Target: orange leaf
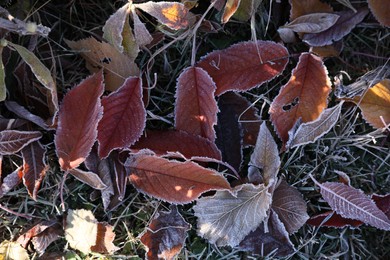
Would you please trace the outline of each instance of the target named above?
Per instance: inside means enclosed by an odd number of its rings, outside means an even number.
[[[227,23],[237,10],[241,0],[227,0],[222,17],[222,23]]]
[[[381,24],[385,26],[390,27],[390,14],[389,16],[390,10],[390,6],[388,0],[368,0],[368,5],[371,11],[374,15],[375,17],[380,23]]]
[[[130,156],[124,165],[130,169],[129,178],[132,184],[143,193],[171,203],[182,204],[189,203],[198,198],[204,192],[212,190],[219,190],[230,189],[230,185],[223,176],[212,170],[204,168],[193,162],[189,161],[183,162],[173,161],[147,154],[141,151],[140,153]]]
[[[390,124],[390,79],[385,79],[373,86],[372,88],[368,89],[363,98],[359,97],[354,97],[353,102],[357,104],[362,111],[363,116],[367,122],[376,128],[382,128],[386,125]],[[383,122],[381,119],[382,116]]]
[[[300,57],[299,61],[295,69],[293,70],[292,75],[288,83],[281,89],[279,94],[274,100],[271,105],[269,112],[271,116],[271,120],[279,136],[284,143],[288,140],[288,132],[299,118],[301,118],[303,123],[315,120],[327,106],[327,98],[331,88],[331,84],[327,74],[327,70],[320,58],[309,53],[303,53]]]
[[[290,0],[291,9],[290,16],[290,21],[291,21],[303,15],[314,13],[332,13],[333,11],[332,7],[329,5],[325,3],[323,3],[319,0]]]

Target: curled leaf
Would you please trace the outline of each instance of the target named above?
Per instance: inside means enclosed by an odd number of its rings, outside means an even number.
[[[112,15],[109,18],[106,22],[102,29],[103,31],[103,38],[105,39],[115,47],[119,52],[123,52],[124,50],[122,43],[123,41],[123,35],[122,35],[124,28],[128,22],[127,18],[129,14],[129,3],[128,3],[119,9]]]
[[[222,16],[221,22],[223,23],[227,23],[237,10],[240,4],[241,0],[227,0],[226,2]]]

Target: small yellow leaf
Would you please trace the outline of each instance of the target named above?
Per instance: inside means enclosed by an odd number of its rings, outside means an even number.
[[[0,245],[0,260],[4,260],[2,259],[9,260],[17,259],[20,260],[28,260],[29,258],[27,251],[20,244],[16,242],[12,242],[5,240]]]
[[[367,122],[376,128],[382,128],[386,125],[390,124],[390,79],[384,79],[372,87],[373,88],[368,89],[363,98],[359,97],[355,97],[351,100],[356,104],[357,104],[362,111],[363,116]]]

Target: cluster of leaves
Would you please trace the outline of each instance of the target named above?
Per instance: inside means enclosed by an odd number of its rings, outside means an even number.
[[[194,43],[191,65],[180,72],[176,85],[173,128],[161,130],[147,128],[148,105],[150,100],[150,80],[145,76],[150,64],[140,67],[136,60],[139,53],[152,48],[161,40],[158,34],[152,34],[140,17],[140,13],[146,13],[154,18],[167,34],[179,30],[179,36],[169,44],[182,39],[196,39],[197,32],[202,26],[209,29],[212,23],[201,16],[190,13],[197,1],[128,3],[116,11],[106,22],[103,28],[103,43],[92,37],[76,41],[66,40],[67,45],[73,50],[81,53],[92,75],[68,91],[59,104],[57,87],[50,71],[30,50],[5,38],[9,32],[44,36],[49,32],[46,27],[11,19],[17,29],[1,26],[7,30],[0,50],[16,51],[38,80],[35,86],[39,91],[30,91],[24,98],[44,104],[45,109],[34,112],[13,98],[11,88],[5,84],[3,65],[0,71],[0,96],[5,108],[18,117],[12,118],[0,117],[0,158],[2,163],[4,156],[20,156],[23,161],[17,169],[3,178],[0,193],[2,197],[22,181],[31,197],[35,201],[42,181],[49,169],[47,147],[42,143],[54,142],[56,156],[64,180],[60,187],[62,195],[65,179],[70,175],[100,191],[104,210],[113,211],[124,200],[128,183],[144,194],[171,204],[170,210],[157,212],[140,239],[147,249],[147,258],[174,258],[181,250],[191,226],[181,215],[177,206],[196,202],[193,210],[197,220],[197,233],[212,244],[231,247],[261,255],[287,256],[296,250],[289,236],[299,230],[305,223],[337,227],[367,225],[390,231],[390,194],[382,195],[373,194],[369,197],[350,185],[348,178],[344,177],[344,183],[332,182],[320,183],[310,175],[332,211],[311,217],[307,213],[306,203],[299,191],[278,174],[281,164],[280,154],[316,141],[330,131],[338,121],[345,102],[353,102],[360,108],[365,119],[372,126],[382,131],[388,131],[390,120],[390,66],[382,66],[364,75],[351,85],[345,86],[340,83],[337,89],[338,103],[332,107],[327,107],[332,85],[322,58],[338,54],[341,40],[370,12],[367,7],[334,12],[330,5],[317,1],[297,1],[291,0],[290,22],[278,29],[282,40],[289,43],[301,40],[311,47],[310,52],[301,53],[288,81],[270,103],[268,120],[261,120],[258,110],[241,94],[269,82],[283,73],[289,61],[289,50],[281,43],[258,40],[237,43],[225,49],[213,51],[196,61],[196,44]],[[29,257],[24,250],[31,242],[38,254],[43,254],[50,243],[64,236],[71,247],[85,254],[92,252],[111,254],[120,249],[113,244],[115,235],[109,223],[98,222],[90,211],[67,208],[62,200],[63,218],[42,221],[13,242],[6,241],[1,244],[0,252],[10,257],[17,251],[21,260]],[[226,23],[231,19],[246,21],[252,18],[262,1],[214,0],[208,10],[214,7],[221,11],[221,23]],[[383,26],[390,26],[377,1],[369,1],[369,7]],[[249,162],[245,163],[243,149],[253,147]],[[270,128],[271,124],[281,142],[280,150]]]

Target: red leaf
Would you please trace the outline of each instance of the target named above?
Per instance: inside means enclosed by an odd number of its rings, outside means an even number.
[[[40,139],[42,136],[40,132],[36,131],[25,131],[9,130],[5,130],[0,132],[0,155],[10,155],[14,154],[18,152],[30,143]]]
[[[344,218],[338,214],[333,211],[329,211],[329,212],[324,213],[311,217],[306,223],[310,225],[317,226],[321,226],[332,227],[341,228],[347,226],[358,227],[364,223],[362,221],[346,218]],[[332,214],[332,215],[329,219],[328,216]],[[328,218],[325,222],[323,221],[327,218]]]
[[[198,135],[213,141],[215,140],[215,133],[213,127],[217,121],[217,112],[218,110],[216,102],[214,98],[215,84],[206,71],[200,68],[190,67],[183,71],[179,77],[177,84],[175,118],[175,125],[176,129],[181,130],[194,135]]]
[[[182,204],[190,203],[197,198],[203,193],[207,191],[213,190],[230,189],[230,186],[223,176],[212,170],[204,168],[193,162],[188,161],[184,162],[172,161],[162,158],[140,152],[129,157],[125,164],[130,170],[129,178],[132,184],[143,193],[171,203]]]
[[[102,110],[100,99],[104,89],[102,72],[99,72],[81,82],[80,84],[68,92],[64,98],[58,116],[58,126],[55,138],[55,142],[60,165],[64,171],[78,167],[83,162],[90,152],[97,136],[97,126],[102,114]]]
[[[111,151],[117,148],[127,148],[137,141],[145,127],[146,117],[146,111],[142,99],[142,82],[140,78],[136,77],[130,77],[125,82],[117,91],[102,99],[103,111],[104,109],[103,117],[98,126],[99,156],[102,158],[106,158]]]
[[[317,185],[321,188],[321,193],[324,199],[328,202],[332,209],[345,218],[349,218],[359,220],[374,227],[385,230],[390,230],[390,221],[384,213],[377,207],[375,203],[360,190],[341,183],[332,182],[328,182],[321,184],[315,181]]]
[[[215,95],[220,95],[230,90],[245,91],[262,84],[272,79],[281,73],[284,69],[288,61],[288,50],[280,44],[269,41],[259,41],[255,42],[244,42],[236,44],[224,50],[215,51],[202,58],[197,65],[207,71],[214,81],[217,87]]]
[[[119,248],[114,245],[113,241],[115,237],[115,233],[113,231],[113,227],[107,223],[103,222],[99,222],[97,228],[97,232],[96,243],[95,245],[91,247],[91,251],[106,254],[111,254],[119,249]]]
[[[158,155],[163,155],[168,153],[166,152],[178,152],[182,154],[189,159],[195,156],[198,156],[212,158],[219,160],[221,160],[221,154],[217,147],[212,142],[207,139],[202,137],[189,134],[183,131],[173,130],[160,131],[154,130],[149,130],[130,148],[133,150],[150,149]]]
[[[186,222],[183,218],[178,211],[176,206],[172,205],[170,207],[171,210],[167,212],[162,211],[158,212],[144,233],[142,234],[141,241],[147,248],[147,254],[144,258],[153,259],[173,259],[181,250],[185,241],[187,231],[191,229],[191,225]]]
[[[327,98],[331,88],[331,84],[327,74],[326,68],[320,58],[309,53],[303,53],[300,57],[299,61],[295,69],[293,70],[292,75],[288,83],[284,86],[281,89],[278,96],[272,102],[269,112],[271,116],[271,120],[279,136],[284,143],[288,141],[288,132],[294,125],[297,120],[301,118],[303,123],[315,120],[327,106]]]
[[[379,209],[383,211],[390,220],[390,194],[385,195],[381,195],[373,194],[372,197],[373,200]]]
[[[34,142],[22,149],[23,163],[23,182],[27,189],[30,196],[35,200],[37,195],[38,190],[48,168],[45,162],[45,158],[46,150],[39,142]]]

